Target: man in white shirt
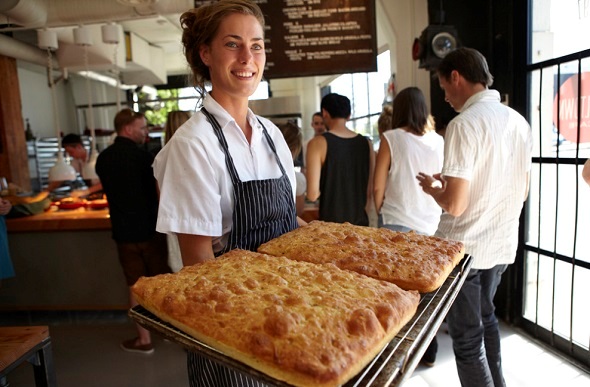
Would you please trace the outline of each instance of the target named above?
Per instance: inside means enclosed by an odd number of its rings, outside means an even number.
[[[477,50],[461,48],[448,54],[439,65],[437,72],[440,85],[445,93],[445,100],[460,114],[448,124],[445,136],[444,166],[441,173],[431,176],[421,173],[417,177],[424,191],[432,196],[444,210],[435,235],[464,242],[466,252],[473,257],[473,265],[464,285],[446,317],[452,339],[459,377],[463,386],[505,386],[501,364],[500,338],[493,299],[506,266],[514,262],[518,239],[519,216],[528,193],[528,184],[531,165],[532,137],[530,126],[520,114],[500,102],[498,91],[488,89],[493,80],[484,57]]]

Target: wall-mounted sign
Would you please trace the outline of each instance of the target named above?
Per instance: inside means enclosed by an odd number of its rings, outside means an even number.
[[[263,11],[266,23],[265,40],[267,62],[264,75],[265,79],[322,75],[377,71],[377,62],[375,0],[255,0]],[[196,1],[195,7],[212,1]]]
[[[567,79],[560,87],[559,104],[559,130],[561,135],[566,139],[574,143],[583,143],[590,142],[590,72],[585,72],[581,74],[581,80],[579,83],[579,75],[575,74]],[[554,98],[553,121],[556,126],[558,121],[558,102],[556,93]],[[580,129],[580,137],[578,142],[578,121]],[[578,84],[581,83],[581,92],[578,92]]]

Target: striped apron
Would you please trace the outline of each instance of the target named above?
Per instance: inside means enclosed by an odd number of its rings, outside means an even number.
[[[201,109],[211,124],[224,152],[226,165],[233,185],[234,207],[232,218],[233,224],[226,246],[216,255],[220,255],[230,250],[237,248],[254,251],[263,243],[277,237],[298,227],[291,185],[276,151],[275,145],[263,124],[259,121],[262,126],[265,138],[274,155],[282,174],[281,178],[249,181],[242,182],[239,178],[224,135],[218,122],[206,109]],[[203,386],[243,386],[262,387],[264,384],[248,376],[227,367],[194,352],[188,352],[188,366],[190,387]]]

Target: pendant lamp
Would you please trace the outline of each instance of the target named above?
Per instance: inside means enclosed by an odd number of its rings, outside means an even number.
[[[115,94],[116,92],[116,114],[121,110],[120,91],[120,76],[117,65],[117,58],[119,38],[119,25],[110,23],[112,24],[106,24],[101,27],[102,37],[103,43],[109,44],[113,44],[113,73],[116,79]]]
[[[91,145],[89,158],[82,168],[82,177],[87,180],[97,180],[99,178],[95,170],[96,163],[98,156],[98,152],[95,135],[94,120],[90,80],[88,76],[86,76],[86,83],[88,107],[87,124],[90,130],[91,136]],[[92,45],[92,40],[90,28],[83,26],[73,29],[75,43],[83,47],[83,55],[85,70],[87,74],[89,72],[88,57],[88,47]]]
[[[49,83],[51,91],[53,112],[54,124],[58,144],[56,164],[50,168],[48,178],[49,182],[66,181],[76,180],[76,171],[72,166],[66,163],[63,156],[62,147],[61,134],[57,104],[57,100],[55,92],[55,86],[53,77],[52,52],[58,49],[57,35],[54,31],[44,30],[38,30],[38,46],[47,51],[47,67]]]

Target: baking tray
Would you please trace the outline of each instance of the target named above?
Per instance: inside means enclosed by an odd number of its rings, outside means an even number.
[[[472,264],[472,256],[466,255],[453,270],[440,288],[433,292],[421,294],[420,303],[414,316],[366,367],[343,386],[347,387],[374,386],[400,386],[413,372],[432,339],[436,334],[456,296],[463,285]],[[291,386],[286,383],[273,378],[242,363],[203,343],[168,323],[163,321],[141,306],[137,306],[129,310],[129,316],[135,321],[146,328],[157,333],[189,350],[198,352],[203,355],[253,377],[270,386]]]

